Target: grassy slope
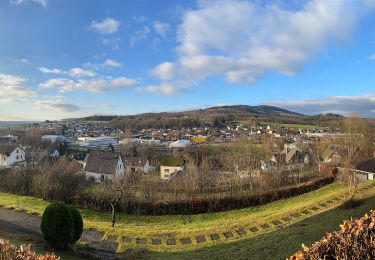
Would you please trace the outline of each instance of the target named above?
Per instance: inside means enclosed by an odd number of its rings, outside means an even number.
[[[315,241],[319,240],[326,232],[330,232],[338,229],[343,220],[362,216],[371,209],[375,209],[375,195],[366,199],[362,205],[358,208],[353,210],[348,210],[332,209],[323,213],[306,219],[280,230],[243,240],[227,244],[213,246],[196,250],[168,253],[145,252],[138,255],[139,257],[143,256],[148,259],[284,259],[292,254],[300,248],[302,243],[309,246]]]
[[[249,227],[255,225],[263,224],[283,217],[320,203],[334,197],[345,193],[345,188],[338,184],[334,183],[312,192],[291,198],[274,202],[266,205],[225,212],[208,214],[165,216],[131,216],[124,214],[120,214],[115,228],[110,228],[110,214],[104,213],[100,213],[89,210],[81,210],[84,220],[85,228],[93,227],[99,230],[106,232],[106,235],[114,234],[120,236],[127,236],[141,238],[152,238],[173,236],[177,238],[200,235],[208,235],[212,233],[222,232],[239,227]],[[7,208],[12,207],[16,209],[42,214],[48,202],[31,197],[18,196],[5,193],[0,193],[0,204]],[[213,244],[213,242],[204,243],[199,245],[195,243],[182,247],[179,243],[172,248],[166,245],[155,247],[147,245],[149,249],[153,250],[164,251],[193,249]],[[122,250],[137,246],[134,244],[128,245],[120,244]],[[255,236],[251,234],[244,239],[253,238],[254,241],[259,240],[259,235]],[[213,248],[224,248],[222,239]],[[277,228],[273,227],[268,231],[264,231],[260,232],[272,234]],[[293,220],[294,223],[301,221],[303,217]],[[321,210],[320,213],[335,207],[334,206]],[[229,249],[239,242],[228,245]],[[209,253],[212,249],[211,248],[205,249]],[[243,243],[248,240],[242,239]],[[224,242],[234,242],[229,240]],[[332,226],[336,227],[336,223]]]

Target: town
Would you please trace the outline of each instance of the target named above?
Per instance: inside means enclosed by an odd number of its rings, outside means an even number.
[[[81,165],[81,170],[96,182],[106,179],[114,180],[122,177],[127,173],[139,172],[143,173],[158,174],[161,179],[168,180],[182,173],[177,174],[187,167],[187,162],[183,155],[188,150],[205,150],[207,155],[213,157],[214,151],[231,144],[237,144],[244,141],[269,150],[259,160],[256,171],[258,175],[271,171],[273,166],[281,167],[284,172],[312,166],[316,156],[312,148],[316,142],[327,139],[340,139],[344,133],[337,131],[333,131],[327,127],[311,127],[305,126],[301,128],[294,126],[261,123],[248,126],[234,122],[222,128],[218,128],[206,126],[201,128],[149,129],[143,129],[138,132],[126,133],[122,130],[109,128],[102,122],[59,121],[53,122],[48,121],[27,126],[27,131],[31,132],[38,146],[43,147],[45,151],[40,152],[40,158],[35,158],[34,154],[25,155],[29,150],[30,154],[34,150],[16,136],[9,134],[0,137],[2,155],[1,168],[8,168],[16,167],[21,165],[26,166],[28,156],[33,158],[33,163],[40,163],[44,162],[53,163],[61,157],[66,157]],[[343,162],[341,156],[333,144],[322,155],[321,162],[327,164],[334,163],[338,165]],[[162,163],[165,157],[182,158],[178,167]],[[106,155],[115,158],[107,168],[114,169],[120,167],[120,171],[111,172],[101,166],[106,162],[99,160],[106,160]],[[241,174],[238,170],[232,174],[240,178],[246,178],[247,174]],[[373,173],[368,173],[367,179],[373,179]],[[95,160],[95,166],[86,163]],[[26,132],[26,136],[31,135]]]
[[[25,128],[9,128],[7,135],[0,136],[1,144],[1,167],[5,169],[19,168],[24,169],[31,165],[35,168],[58,164],[60,160],[76,166],[76,173],[84,175],[89,182],[96,184],[107,180],[116,181],[123,179],[138,179],[139,186],[143,179],[148,179],[167,186],[180,184],[188,179],[191,171],[206,172],[211,178],[209,186],[214,187],[230,186],[229,183],[235,180],[243,185],[250,183],[253,189],[261,189],[266,175],[274,176],[277,171],[284,175],[282,185],[286,186],[296,181],[294,177],[298,174],[298,183],[325,175],[329,171],[343,167],[345,154],[342,142],[346,137],[345,130],[337,128],[302,125],[267,123],[246,124],[234,121],[220,127],[208,123],[202,127],[176,127],[164,129],[149,128],[136,131],[108,127],[104,121],[85,121],[70,120],[66,121],[47,121],[30,125]],[[374,159],[358,161],[356,166],[357,174],[362,181],[373,180],[375,170],[361,167],[361,165],[372,165]],[[196,176],[196,181],[200,187],[204,187],[202,179],[208,176]],[[247,156],[245,163],[241,156]]]
[[[276,0],[183,0],[177,1],[107,0],[0,0],[0,260],[80,260],[87,259],[114,260],[127,259],[174,260],[209,259],[258,260],[279,259],[302,260],[339,259],[350,260],[375,259],[375,78],[373,72],[375,68],[375,0]]]

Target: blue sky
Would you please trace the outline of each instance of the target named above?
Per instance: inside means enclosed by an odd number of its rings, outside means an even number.
[[[174,111],[218,105],[243,104],[254,105],[269,104],[308,114],[332,112],[344,114],[355,112],[367,117],[375,117],[375,0],[313,0],[309,1],[223,0],[174,1],[126,0],[0,0],[0,120],[38,120],[85,116],[95,114],[132,114],[144,112]]]

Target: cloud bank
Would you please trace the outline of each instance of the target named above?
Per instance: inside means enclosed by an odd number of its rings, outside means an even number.
[[[270,102],[269,105],[272,105],[311,115],[316,114],[332,112],[333,113],[338,113],[343,115],[347,115],[353,113],[357,113],[365,117],[375,117],[375,93],[371,93],[366,95],[358,96],[335,96],[316,99],[305,100],[289,102]]]
[[[276,72],[288,75],[295,75],[302,69],[305,64],[334,43],[342,43],[348,40],[360,19],[375,7],[375,2],[367,0],[349,1],[325,0],[313,0],[306,3],[296,10],[291,10],[270,1],[263,4],[239,0],[204,0],[198,2],[198,8],[194,10],[188,10],[183,14],[182,21],[178,29],[178,44],[177,51],[178,57],[176,61],[167,61],[156,66],[152,72],[160,81],[160,85],[171,85],[178,89],[183,89],[195,83],[213,76],[223,75],[228,82],[239,84],[252,84],[269,72]]]

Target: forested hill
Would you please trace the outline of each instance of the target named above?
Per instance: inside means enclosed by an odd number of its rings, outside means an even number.
[[[72,120],[97,121],[106,121],[109,126],[114,128],[127,129],[160,128],[189,127],[198,127],[208,125],[221,127],[233,121],[247,122],[260,122],[289,123],[304,124],[321,125],[325,126],[338,121],[343,117],[335,114],[330,114],[311,116],[301,114],[277,107],[263,105],[259,106],[237,105],[231,106],[217,106],[204,109],[199,109],[186,111],[174,112],[146,113],[135,115],[122,116],[112,115],[98,115],[76,119],[69,119]]]

